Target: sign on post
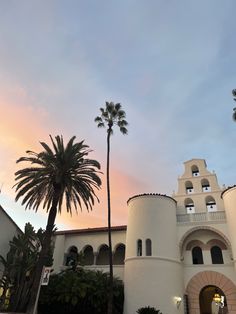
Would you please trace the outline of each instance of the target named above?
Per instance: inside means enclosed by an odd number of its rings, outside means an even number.
[[[50,274],[51,270],[51,267],[44,267],[43,272],[43,276],[42,280],[41,285],[48,285],[49,281]]]

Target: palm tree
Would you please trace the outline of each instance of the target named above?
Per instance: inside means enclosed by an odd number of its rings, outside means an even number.
[[[234,108],[233,109],[233,113],[232,117],[235,122],[236,120],[236,107]],[[232,92],[234,102],[235,100],[236,102],[236,89],[233,89]]]
[[[62,136],[56,136],[55,140],[50,136],[52,146],[52,150],[45,142],[39,142],[43,148],[43,152],[37,153],[31,151],[27,151],[28,156],[20,158],[17,162],[27,162],[31,164],[28,167],[21,169],[15,173],[16,178],[16,202],[22,197],[22,204],[27,208],[37,211],[41,204],[48,213],[48,219],[44,237],[37,265],[29,302],[27,313],[32,314],[37,295],[37,291],[40,283],[42,270],[49,252],[54,225],[57,213],[61,213],[62,207],[64,203],[68,213],[72,214],[72,206],[77,212],[78,204],[82,211],[82,205],[84,205],[88,211],[92,210],[95,200],[99,201],[94,189],[99,189],[101,185],[101,181],[98,175],[100,167],[100,164],[95,160],[87,159],[87,156],[91,151],[83,141],[74,144],[75,136],[70,139],[65,147]]]
[[[109,280],[109,286],[108,309],[108,314],[112,314],[113,294],[113,271],[112,252],[111,229],[111,211],[110,188],[110,175],[109,171],[110,159],[110,137],[113,132],[113,126],[116,125],[118,126],[122,134],[127,134],[127,128],[126,128],[128,124],[126,120],[125,121],[126,116],[125,112],[122,108],[120,103],[115,104],[112,102],[106,102],[106,108],[100,108],[101,115],[95,118],[95,123],[96,121],[98,127],[107,127],[107,167],[106,171],[107,187],[107,191],[108,213],[108,232],[109,254],[109,271],[110,275]]]

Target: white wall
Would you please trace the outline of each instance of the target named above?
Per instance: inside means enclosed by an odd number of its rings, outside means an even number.
[[[10,248],[9,243],[13,238],[13,236],[18,234],[20,231],[20,230],[17,226],[10,218],[0,206],[0,229],[1,233],[0,240],[0,255],[1,255],[5,258]],[[3,268],[1,264],[0,265],[0,277],[2,274]]]
[[[95,255],[99,252],[99,248],[104,244],[108,245],[108,235],[106,231],[92,232],[85,232],[83,233],[75,233],[69,234],[71,233],[59,234],[54,237],[55,245],[53,258],[54,258],[53,268],[55,272],[58,272],[66,267],[63,266],[64,256],[68,251],[71,246],[76,246],[79,252],[88,245],[92,246]],[[112,241],[113,253],[117,245],[122,244],[126,245],[126,231],[112,231]],[[114,275],[119,278],[123,280],[124,265],[114,266]],[[102,270],[105,272],[109,272],[109,268],[108,265],[91,265],[84,268],[91,269],[97,269]]]
[[[236,187],[232,187],[224,192],[222,196],[225,204],[226,218],[227,216],[229,234],[232,246],[232,249],[233,257],[235,265],[235,270],[236,268],[236,236],[235,232],[236,228]]]

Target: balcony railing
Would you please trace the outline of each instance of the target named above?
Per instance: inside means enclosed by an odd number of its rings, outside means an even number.
[[[215,212],[205,212],[189,214],[177,214],[177,223],[182,223],[197,222],[195,223],[204,222],[225,222],[226,220],[226,218],[225,211],[217,211]]]

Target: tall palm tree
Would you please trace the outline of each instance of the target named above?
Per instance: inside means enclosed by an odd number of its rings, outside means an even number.
[[[83,204],[88,211],[91,210],[95,200],[99,201],[94,189],[99,189],[101,185],[101,181],[99,175],[100,164],[95,160],[88,159],[87,156],[91,151],[83,141],[74,144],[75,136],[70,139],[65,147],[62,136],[56,136],[55,140],[50,136],[52,147],[51,149],[45,142],[39,142],[43,148],[43,152],[37,153],[31,151],[27,151],[28,156],[20,158],[16,163],[26,162],[31,164],[28,167],[21,169],[15,173],[16,186],[16,202],[22,197],[22,204],[27,208],[37,211],[40,205],[48,212],[48,218],[44,237],[36,270],[27,311],[27,313],[32,314],[41,277],[42,270],[50,249],[51,238],[57,213],[61,213],[62,207],[65,204],[68,213],[72,213],[72,206],[77,212],[78,206],[82,210]]]
[[[236,107],[234,108],[233,109],[233,113],[232,117],[235,122],[236,122]],[[235,100],[236,102],[236,89],[233,89],[232,92],[234,102]]]
[[[118,126],[122,134],[127,134],[127,128],[126,128],[128,124],[126,120],[125,121],[126,116],[125,112],[122,108],[120,103],[115,104],[112,102],[106,102],[105,108],[100,108],[101,115],[96,117],[95,121],[98,127],[106,127],[107,131],[107,167],[106,171],[107,189],[108,214],[108,232],[109,254],[109,270],[110,274],[109,279],[109,286],[108,309],[108,314],[112,314],[113,294],[113,270],[112,251],[111,228],[111,210],[110,187],[110,172],[109,174],[110,168],[110,137],[113,132],[114,125]]]

